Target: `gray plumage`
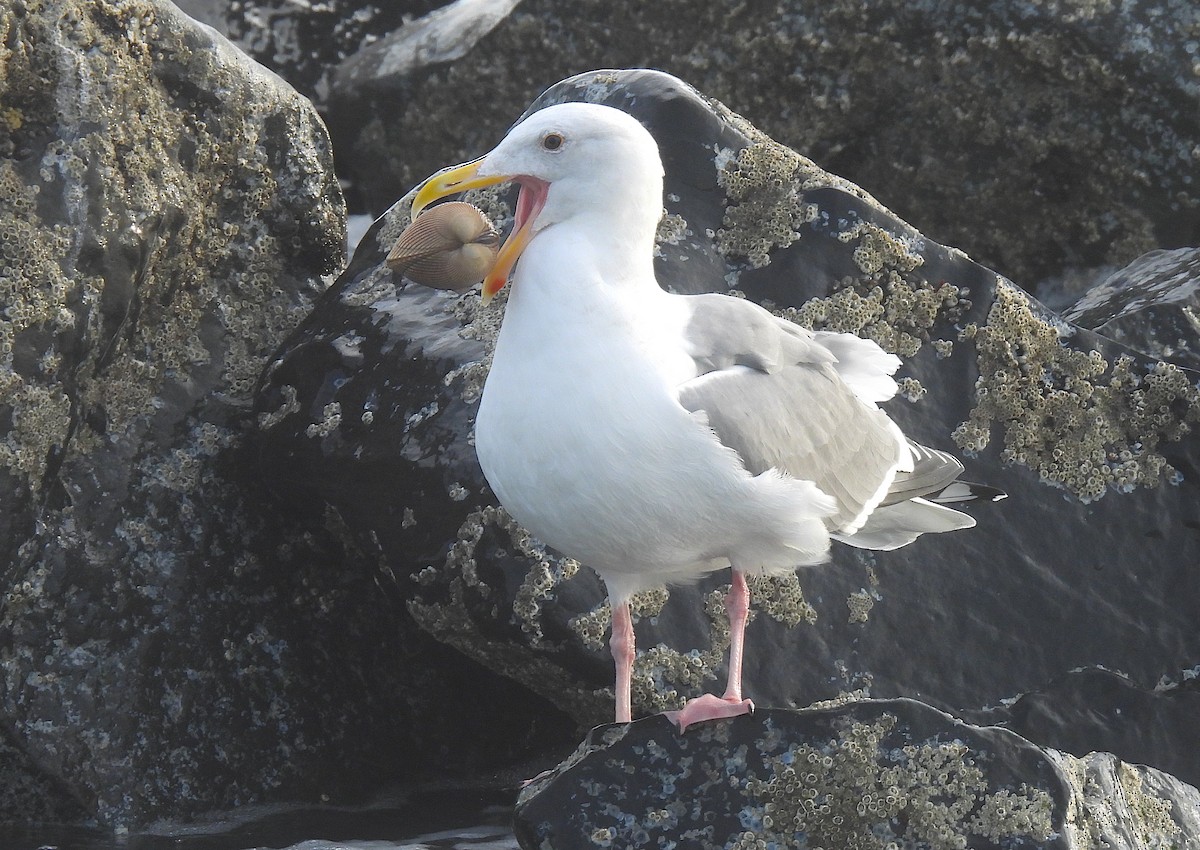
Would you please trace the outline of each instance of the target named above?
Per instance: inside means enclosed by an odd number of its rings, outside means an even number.
[[[900,362],[871,342],[843,334],[811,332],[743,300],[703,295],[689,298],[693,310],[684,335],[699,376],[678,387],[679,402],[708,425],[724,445],[735,451],[751,475],[774,469],[813,483],[837,501],[837,511],[825,521],[832,535],[849,544],[869,548],[897,548],[923,533],[969,527],[975,522],[966,515],[921,498],[946,491],[964,470],[955,457],[910,441],[875,403],[894,396],[897,387],[891,376]],[[953,502],[964,492],[960,488],[945,499]]]

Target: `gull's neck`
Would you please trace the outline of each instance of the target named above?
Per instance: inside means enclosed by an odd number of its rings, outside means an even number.
[[[521,261],[529,271],[534,265],[542,270],[536,275],[522,273],[519,265],[516,284],[526,277],[548,282],[569,277],[581,282],[589,280],[602,281],[610,288],[657,288],[653,270],[655,238],[662,211],[662,180],[647,178],[619,185],[594,183],[585,196],[565,186],[562,196],[556,199],[553,187],[544,212],[549,222],[534,236]]]

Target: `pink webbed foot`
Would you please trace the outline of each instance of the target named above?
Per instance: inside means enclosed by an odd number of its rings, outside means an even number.
[[[687,702],[682,710],[663,712],[669,719],[678,726],[681,734],[690,726],[696,723],[717,719],[730,718],[752,713],[754,709],[754,703],[748,699],[735,700],[719,697],[713,694],[706,694]]]

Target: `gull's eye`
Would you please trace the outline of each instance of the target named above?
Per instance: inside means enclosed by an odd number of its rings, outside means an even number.
[[[541,142],[543,149],[550,151],[556,151],[560,149],[564,143],[565,139],[561,133],[553,132],[549,132],[543,136]]]

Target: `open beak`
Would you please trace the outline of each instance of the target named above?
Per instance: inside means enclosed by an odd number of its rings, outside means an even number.
[[[485,158],[476,160],[446,169],[431,178],[422,185],[414,198],[411,215],[413,220],[433,202],[449,195],[513,180],[522,183],[514,229],[497,254],[495,263],[482,283],[482,301],[486,304],[503,288],[513,267],[533,236],[532,224],[545,201],[548,185],[542,182],[509,175],[479,176],[478,172]]]

